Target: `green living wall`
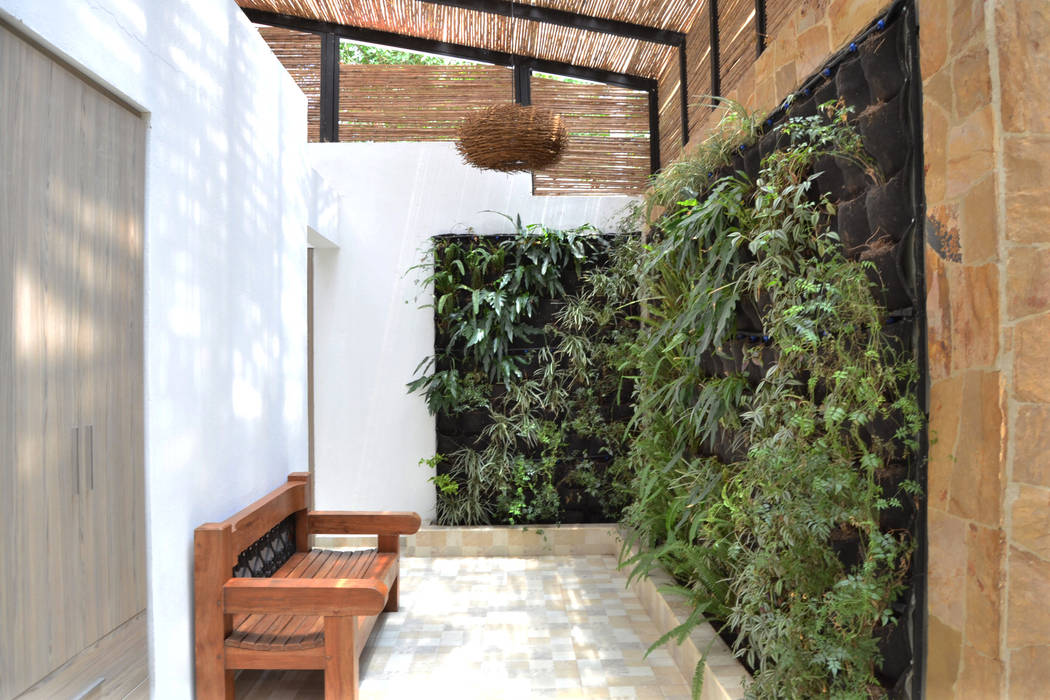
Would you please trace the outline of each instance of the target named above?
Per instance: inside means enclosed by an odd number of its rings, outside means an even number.
[[[889,692],[901,674],[884,672],[886,651],[901,644],[896,632],[914,549],[917,448],[924,417],[916,400],[917,368],[894,304],[903,281],[878,265],[903,239],[891,230],[847,248],[836,231],[840,211],[829,192],[849,181],[866,183],[854,199],[894,187],[877,158],[867,151],[846,103],[830,100],[761,134],[757,117],[731,109],[721,127],[692,158],[672,165],[655,180],[648,211],[663,210],[645,237],[604,238],[589,230],[558,232],[536,227],[502,239],[438,238],[427,255],[425,283],[433,285],[438,347],[410,388],[424,393],[447,439],[432,463],[441,520],[450,523],[557,521],[581,492],[629,526],[641,553],[626,562],[637,575],[659,565],[673,574],[695,612],[670,638],[713,620],[755,674],[748,692],[757,697],[870,697]],[[452,431],[473,419],[475,430]]]

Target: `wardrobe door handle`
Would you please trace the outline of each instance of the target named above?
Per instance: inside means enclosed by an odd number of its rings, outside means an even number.
[[[72,428],[73,436],[73,454],[74,490],[75,495],[79,495],[80,491],[80,451],[79,426]]]
[[[94,460],[93,425],[88,425],[86,429],[88,469],[88,486],[89,490],[93,490],[94,486],[94,473],[93,466]]]

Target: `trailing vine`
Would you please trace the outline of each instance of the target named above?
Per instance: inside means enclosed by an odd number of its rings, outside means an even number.
[[[834,226],[837,210],[817,184],[828,162],[838,162],[878,184],[883,177],[851,124],[849,109],[835,102],[822,105],[822,115],[791,118],[774,130],[778,143],[751,169],[739,167],[742,149],[756,142],[758,119],[737,107],[698,152],[659,175],[642,213],[647,217],[663,210],[647,242],[631,237],[605,238],[589,227],[568,232],[518,225],[515,235],[497,240],[478,237],[437,238],[426,254],[424,285],[433,285],[438,344],[409,388],[423,394],[439,425],[476,424],[427,463],[435,469],[439,522],[450,524],[551,522],[561,520],[576,499],[587,498],[631,527],[639,551],[626,562],[637,576],[660,566],[672,572],[694,613],[659,642],[683,638],[706,619],[715,621],[754,671],[749,695],[762,698],[869,697],[885,693],[878,676],[881,643],[897,621],[914,543],[906,514],[920,487],[912,480],[923,417],[916,400],[917,369],[904,344],[887,333],[877,270],[863,252],[888,244],[876,239],[855,257],[846,256]]]
[[[885,313],[872,294],[872,263],[847,259],[828,222],[835,209],[818,191],[813,165],[827,155],[862,166],[874,179],[879,176],[840,104],[827,104],[827,117],[793,118],[778,128],[787,144],[764,158],[754,183],[741,172],[664,185],[663,191],[697,192],[663,220],[649,252],[639,263],[640,286],[646,290],[648,321],[632,355],[639,374],[631,458],[638,495],[626,514],[645,549],[631,561],[637,575],[660,563],[672,571],[699,613],[720,619],[755,672],[749,691],[755,697],[866,697],[880,690],[874,673],[879,660],[877,632],[895,621],[893,605],[903,590],[912,545],[908,531],[881,528],[883,515],[919,493],[915,482],[891,477],[905,471],[923,418],[914,397],[916,367],[883,334]],[[703,619],[697,613],[668,637],[683,637]],[[707,154],[705,163],[723,156]]]

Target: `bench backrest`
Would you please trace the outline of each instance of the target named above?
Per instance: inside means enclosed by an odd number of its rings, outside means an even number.
[[[307,551],[309,531],[307,520],[309,501],[310,477],[309,473],[292,473],[285,484],[220,523],[207,523],[196,528],[194,535],[194,574],[195,624],[200,632],[210,630],[217,633],[219,625],[228,634],[231,623],[230,615],[222,615],[223,587],[238,568],[238,575],[245,575],[244,568],[251,569],[250,559],[266,546],[264,538],[269,534],[277,536],[285,546],[289,535],[281,530],[290,529],[294,547],[283,547],[280,555],[287,559],[295,551]],[[264,575],[272,574],[280,565],[273,566],[273,559],[263,562]],[[203,635],[198,634],[198,646]]]

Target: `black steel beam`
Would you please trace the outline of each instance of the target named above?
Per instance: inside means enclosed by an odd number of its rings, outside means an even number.
[[[417,0],[423,2],[476,11],[613,35],[649,42],[676,46],[685,40],[684,33],[634,23],[615,20],[507,0]]]
[[[658,81],[651,78],[581,66],[563,62],[520,56],[508,53],[364,28],[281,14],[241,8],[249,20],[254,23],[322,35],[322,52],[324,52],[324,36],[331,35],[339,38],[397,48],[511,67],[526,60],[530,70],[611,85],[648,93],[650,126],[651,170],[655,173],[660,167]],[[338,122],[338,64],[335,65],[335,80],[336,96],[334,113],[336,129]],[[338,44],[334,50],[338,61]],[[322,82],[325,71],[322,65]],[[322,120],[325,113],[322,105]]]
[[[679,47],[680,94],[681,108],[681,140],[683,148],[688,143],[689,139],[688,85],[688,71],[686,45],[684,41]]]
[[[332,33],[341,38],[356,41],[492,64],[513,67],[516,58],[523,58],[514,54],[447,42],[410,36],[384,31],[358,27],[282,14],[242,8],[248,19],[254,23],[318,34]],[[657,83],[654,79],[631,74],[581,66],[564,62],[530,58],[534,70],[588,81],[608,84],[639,91],[647,91]]]
[[[760,57],[766,47],[766,35],[767,31],[766,20],[766,0],[755,0],[756,30],[756,55]]]
[[[533,70],[532,63],[530,59],[523,58],[516,61],[514,67],[514,95],[516,104],[527,106],[531,105],[531,79]]]
[[[659,103],[658,88],[654,85],[649,91],[648,95],[649,101],[649,130],[651,174],[656,174],[661,168],[659,114]]]
[[[720,55],[719,38],[718,15],[718,4],[717,0],[709,0],[708,8],[709,12],[709,25],[710,35],[709,39],[710,51],[711,83],[711,95],[714,97],[721,97],[720,70]]]
[[[320,138],[322,142],[338,142],[339,86],[339,67],[340,59],[339,38],[334,33],[328,32],[321,35],[320,112]]]

